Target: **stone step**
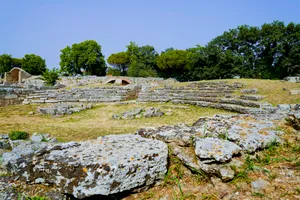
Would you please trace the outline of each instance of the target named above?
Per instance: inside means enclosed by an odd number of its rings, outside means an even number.
[[[263,99],[265,97],[261,95],[242,95],[241,94],[240,99],[246,100],[259,101]]]
[[[213,103],[212,102],[198,101],[179,100],[173,100],[172,102],[176,104],[180,103],[181,104],[189,104],[198,106],[203,107],[209,107],[221,109],[237,112],[241,113],[252,114],[264,113],[265,111],[259,108],[255,108],[251,107],[237,105],[231,104]]]

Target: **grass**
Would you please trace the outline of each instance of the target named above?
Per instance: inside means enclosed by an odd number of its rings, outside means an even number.
[[[1,133],[8,133],[15,130],[25,131],[31,134],[35,132],[43,133],[47,133],[63,141],[75,140],[77,141],[95,138],[103,135],[114,134],[134,133],[138,129],[144,127],[159,127],[159,126],[182,123],[192,124],[201,116],[211,116],[215,114],[230,114],[230,112],[211,108],[203,108],[191,105],[187,107],[190,109],[183,109],[172,107],[173,105],[169,103],[163,104],[152,104],[132,104],[124,105],[102,104],[97,104],[94,108],[70,115],[66,116],[58,117],[44,116],[39,114],[29,115],[29,111],[36,111],[38,105],[13,105],[4,107],[0,107],[0,121]],[[152,118],[144,118],[128,120],[116,120],[112,119],[112,115],[121,113],[137,107],[151,107],[149,106],[162,107],[161,110],[169,109],[173,109],[173,114],[169,116],[156,117]]]
[[[244,84],[244,87],[241,89],[246,89],[257,88],[259,92],[258,93],[259,95],[263,95],[265,99],[261,100],[264,101],[268,102],[274,105],[281,104],[295,104],[300,102],[300,95],[292,95],[290,94],[290,90],[295,89],[300,89],[300,84],[298,83],[291,83],[286,81],[278,80],[253,79],[221,79],[221,80],[199,81],[200,82],[209,82],[214,81],[212,82],[221,81],[225,81],[229,83],[239,82]],[[187,81],[182,83],[174,83],[175,88],[176,87],[182,87],[187,85]],[[240,91],[235,94],[240,94]]]

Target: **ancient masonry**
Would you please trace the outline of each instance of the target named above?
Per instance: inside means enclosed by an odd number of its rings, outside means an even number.
[[[23,104],[44,103],[77,102],[87,102],[91,103],[110,102],[117,102],[129,100],[135,100],[138,102],[172,102],[178,104],[190,104],[205,107],[210,107],[228,110],[243,113],[253,114],[270,112],[276,109],[270,103],[262,102],[263,96],[257,94],[257,89],[241,89],[244,87],[239,83],[230,84],[223,81],[218,82],[203,82],[191,83],[184,87],[157,86],[130,84],[126,86],[106,86],[90,88],[73,88],[69,90],[62,89],[58,90],[29,90],[17,88],[2,88],[0,91],[0,101],[2,106],[5,105],[18,103],[22,102]]]
[[[299,105],[279,105],[275,107],[267,103],[259,102],[264,97],[257,95],[257,89],[243,89],[243,85],[236,83],[231,84],[221,81],[219,82],[202,82],[192,83],[182,87],[139,86],[134,84],[125,86],[110,86],[90,88],[74,88],[70,90],[29,90],[17,88],[2,88],[1,93],[2,105],[13,103],[31,104],[36,103],[46,103],[54,106],[61,102],[89,102],[119,102],[133,99],[139,102],[169,102],[224,109],[239,112],[245,114],[227,115],[217,115],[213,117],[202,117],[192,125],[181,124],[156,128],[144,128],[137,130],[135,134],[110,135],[87,141],[60,143],[46,134],[33,134],[29,140],[22,140],[11,141],[6,134],[0,134],[0,149],[13,149],[3,153],[0,170],[13,175],[4,178],[0,176],[0,199],[16,199],[18,194],[11,180],[19,181],[19,185],[27,186],[39,184],[52,189],[43,191],[43,195],[47,195],[52,199],[66,199],[66,195],[81,199],[96,196],[100,199],[105,196],[117,195],[126,192],[137,192],[145,190],[157,183],[161,182],[166,174],[169,156],[175,156],[189,169],[193,172],[219,177],[224,181],[232,180],[236,175],[233,169],[241,167],[245,161],[245,155],[266,148],[275,143],[281,143],[284,132],[277,129],[277,122],[289,117],[295,129],[299,129],[300,109]],[[68,107],[72,112],[83,108]],[[47,114],[49,110],[40,110]]]

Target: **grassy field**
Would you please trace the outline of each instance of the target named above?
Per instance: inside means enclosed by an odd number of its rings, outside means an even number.
[[[31,134],[35,132],[44,133],[48,133],[58,138],[63,141],[76,140],[76,141],[96,138],[103,135],[111,134],[134,133],[138,128],[147,127],[156,127],[165,125],[183,123],[192,124],[201,116],[211,116],[215,114],[226,114],[231,112],[209,108],[204,108],[193,106],[187,106],[188,109],[177,108],[173,105],[168,103],[166,104],[132,104],[124,105],[102,104],[97,105],[92,109],[66,116],[58,117],[44,116],[39,114],[29,115],[30,110],[36,112],[38,105],[13,105],[4,107],[0,107],[0,133],[7,133],[13,130],[20,130],[25,131]],[[151,107],[149,106],[161,107],[163,111],[170,108],[173,112],[173,114],[169,116],[156,117],[152,118],[144,118],[128,120],[116,120],[112,119],[112,114],[120,114],[133,108],[138,107]]]
[[[291,83],[286,81],[278,80],[273,80],[253,79],[223,79],[219,80],[210,80],[214,82],[219,81],[226,81],[229,83],[239,82],[244,84],[244,89],[257,88],[259,92],[258,94],[260,95],[264,95],[266,97],[261,101],[265,101],[270,103],[274,105],[281,104],[293,104],[300,103],[300,95],[292,95],[290,94],[290,90],[295,89],[300,89],[300,83]],[[187,85],[187,81],[182,83],[175,83],[174,86],[178,87]],[[209,81],[199,81],[202,82],[211,82]],[[239,94],[241,93],[236,93]]]

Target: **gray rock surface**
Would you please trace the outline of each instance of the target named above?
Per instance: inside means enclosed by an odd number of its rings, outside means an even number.
[[[128,119],[141,118],[142,116],[147,117],[160,117],[164,115],[164,112],[161,111],[160,108],[148,107],[150,108],[135,108],[125,112],[119,115],[117,114],[112,115],[112,118],[115,119]]]
[[[235,173],[231,168],[227,167],[222,167],[220,170],[220,175],[223,181],[228,181],[233,179],[235,174]]]
[[[94,195],[106,195],[118,193],[124,191],[149,187],[157,181],[162,180],[167,170],[167,163],[168,149],[166,144],[160,141],[146,139],[136,135],[110,135],[93,140],[79,143],[73,142],[58,144],[36,143],[29,144],[24,143],[16,147],[12,152],[3,154],[3,160],[9,171],[17,175],[22,180],[27,182],[49,184],[55,185],[61,189],[63,193],[71,194],[80,199]]]
[[[239,153],[240,153],[241,149],[239,146],[234,143],[229,141],[216,138],[196,138],[195,143],[195,152],[198,157],[203,160],[207,160],[209,162],[217,161],[220,162],[225,162],[229,160],[235,155]]]
[[[260,178],[261,179],[256,180],[252,182],[251,183],[252,189],[255,191],[260,191],[264,189],[270,185],[271,184],[267,181]]]
[[[37,111],[42,114],[55,116],[56,115],[67,115],[78,112],[88,109],[90,109],[94,106],[91,104],[71,104],[63,103],[59,103],[49,107],[43,108],[38,108]]]

